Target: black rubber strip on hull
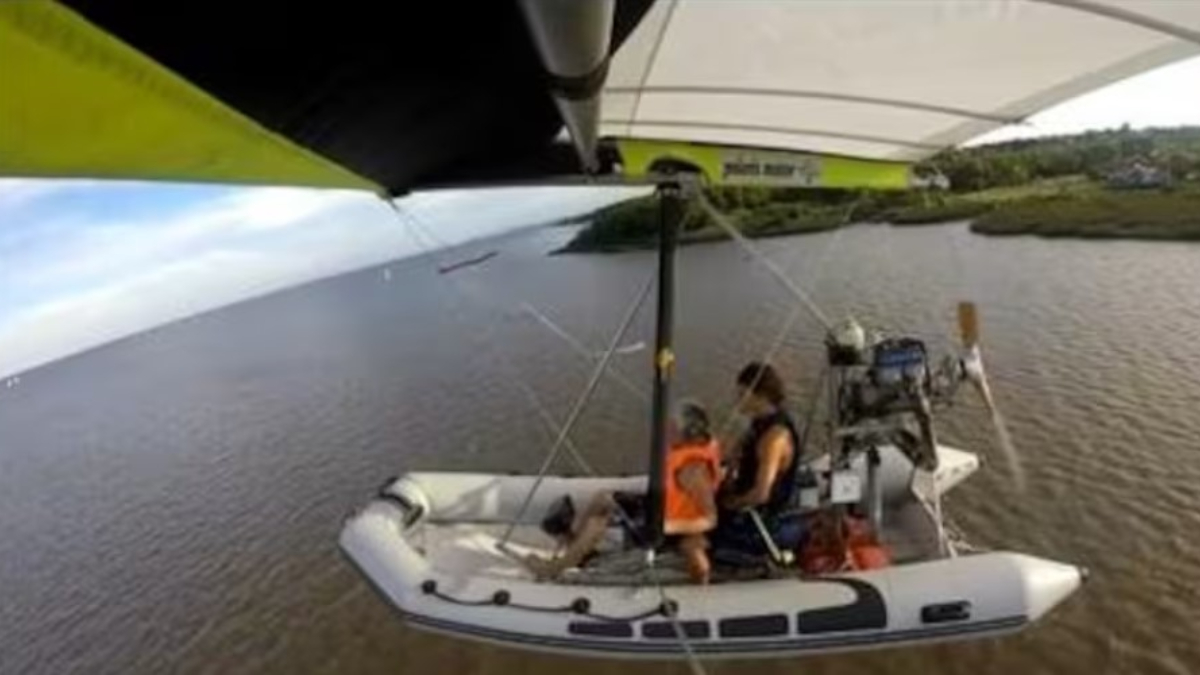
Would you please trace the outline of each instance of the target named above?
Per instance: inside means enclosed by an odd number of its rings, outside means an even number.
[[[739,616],[720,619],[718,623],[718,631],[721,638],[752,638],[771,637],[789,634],[788,616],[781,613],[772,614],[752,616]]]
[[[881,647],[902,643],[967,638],[973,635],[1015,631],[1031,623],[1027,617],[1019,615],[987,620],[894,631],[851,632],[834,637],[806,637],[798,635],[780,639],[758,640],[697,640],[689,645],[697,653],[714,656],[745,656],[861,649]],[[540,636],[453,622],[406,611],[393,603],[387,593],[343,550],[345,557],[380,598],[406,622],[416,627],[469,639],[485,640],[505,645],[584,655],[671,657],[683,653],[683,648],[677,640],[655,640],[635,641],[622,638],[600,639]]]
[[[690,645],[695,652],[707,655],[745,656],[758,654],[768,656],[774,653],[796,653],[874,648],[896,644],[967,637],[971,635],[1015,630],[1029,623],[1024,615],[950,626],[864,634],[845,634],[836,638],[807,638],[799,636],[784,639],[762,640],[698,640]],[[416,626],[439,632],[511,645],[582,654],[634,656],[668,656],[680,654],[683,650],[677,641],[661,640],[639,642],[620,639],[601,640],[533,635],[466,625],[403,612],[406,621]]]
[[[642,637],[650,639],[679,639],[674,622],[668,621],[657,621],[655,622],[643,622],[642,627]],[[707,639],[711,637],[711,626],[708,621],[698,620],[679,621],[679,625],[688,639]]]
[[[804,611],[797,614],[797,630],[803,634],[813,634],[887,628],[887,610],[885,601],[881,593],[871,584],[862,580],[845,578],[826,578],[821,581],[842,584],[852,589],[856,597],[855,602],[845,605]]]
[[[619,638],[632,638],[634,634],[631,624],[623,622],[585,621],[571,621],[567,627],[568,633],[574,635]]]

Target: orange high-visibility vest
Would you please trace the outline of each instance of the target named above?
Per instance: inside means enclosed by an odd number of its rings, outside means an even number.
[[[718,443],[714,440],[706,444],[692,444],[673,447],[668,453],[666,459],[666,476],[664,514],[666,520],[690,521],[700,519],[712,514],[706,514],[702,503],[696,501],[678,482],[676,478],[679,471],[692,462],[701,462],[707,472],[714,496],[720,480],[720,469],[721,457]]]

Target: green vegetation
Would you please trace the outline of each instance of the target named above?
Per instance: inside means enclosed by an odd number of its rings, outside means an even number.
[[[982,215],[971,224],[972,231],[983,234],[1000,235],[1027,234],[1050,237],[1119,238],[1189,240],[1200,240],[1200,190],[1178,190],[1170,192],[1132,192],[1088,194],[1071,194],[1034,198],[1013,202]]]
[[[1200,127],[1185,127],[1132,131],[1128,127],[1117,130],[1097,131],[1074,135],[1016,141],[981,147],[949,150],[926,162],[948,177],[955,191],[974,192],[999,187],[1022,186],[1041,181],[1066,177],[1083,177],[1095,182],[1102,182],[1113,172],[1134,161],[1147,161],[1167,171],[1178,180],[1195,179],[1200,173]]]
[[[912,225],[933,224],[969,220],[991,210],[990,202],[965,199],[953,199],[951,200],[940,200],[936,203],[925,205],[914,205],[902,207],[890,212],[886,218],[887,222],[896,225]]]
[[[995,235],[1029,234],[1056,237],[1200,239],[1200,126],[1140,131],[1116,130],[947,151],[918,167],[918,173],[942,173],[950,180],[951,190],[894,192],[714,187],[706,192],[710,201],[750,238],[830,230],[854,222],[885,222],[897,225],[919,225],[971,220],[973,232]],[[589,223],[563,251],[615,251],[654,246],[658,203],[650,196],[609,206],[586,217]],[[1110,177],[1135,163],[1150,166],[1163,180],[1151,189],[1109,189]],[[685,216],[683,244],[722,239],[726,235],[693,205]]]
[[[764,237],[813,232],[834,229],[850,221],[853,205],[844,203],[841,197],[827,204],[810,201],[783,201],[784,195],[761,189],[721,188],[707,192],[709,198],[718,209],[727,214],[738,229],[750,237]],[[612,252],[651,247],[655,242],[658,219],[658,200],[651,196],[634,199],[607,207],[588,216],[589,223],[561,252]],[[694,203],[685,214],[681,242],[685,244],[725,239],[727,235]]]

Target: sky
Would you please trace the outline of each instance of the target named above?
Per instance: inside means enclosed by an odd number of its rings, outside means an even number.
[[[419,253],[431,246],[375,196],[357,192],[91,181],[0,180],[0,378],[180,318],[293,285]],[[1200,57],[1137,76],[1045,111],[1022,125],[1005,128],[975,140],[972,144],[1129,125],[1136,128],[1200,123]],[[593,188],[525,188],[418,193],[397,203],[443,243],[454,244],[590,210],[638,192]]]
[[[417,231],[377,197],[363,192],[85,181],[0,180],[0,377],[192,314],[308,281],[424,252],[437,245],[450,245],[581,212],[630,196],[630,189],[600,190],[592,188],[533,188],[419,193],[396,203],[421,224]]]

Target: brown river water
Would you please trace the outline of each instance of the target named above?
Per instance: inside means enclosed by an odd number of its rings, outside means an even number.
[[[534,470],[552,440],[516,381],[519,376],[560,420],[588,377],[589,363],[520,308],[525,302],[598,351],[652,266],[651,254],[547,256],[571,231],[530,230],[456,252],[464,257],[493,247],[501,253],[484,264],[444,276],[435,271],[447,255],[413,259],[337,277],[176,323],[25,374],[19,387],[0,391],[0,673],[528,673],[687,673],[684,665],[567,659],[431,636],[406,628],[341,556],[335,542],[341,523],[387,477],[407,469]],[[967,402],[942,421],[947,440],[983,453],[990,462],[948,498],[949,512],[975,543],[1087,565],[1093,582],[1029,631],[1011,638],[795,660],[712,663],[710,674],[858,673],[1006,675],[1012,673],[1200,673],[1200,244],[985,239],[954,225],[912,229],[860,225],[836,233],[765,240],[760,245],[834,317],[852,313],[866,324],[923,336],[940,350],[952,343],[955,301],[970,297],[981,306],[986,358],[1027,474],[1026,491],[1017,491],[978,404]],[[730,243],[687,247],[680,257],[679,389],[723,410],[733,395],[731,379],[742,362],[762,355],[795,303],[768,273]],[[579,444],[601,470],[640,471],[648,424],[644,404],[608,380],[576,429]],[[798,406],[819,372],[820,331],[807,317],[792,330],[775,360],[790,379]],[[619,371],[638,384],[648,380],[648,350],[617,357]],[[627,342],[651,341],[652,308],[646,307]]]

